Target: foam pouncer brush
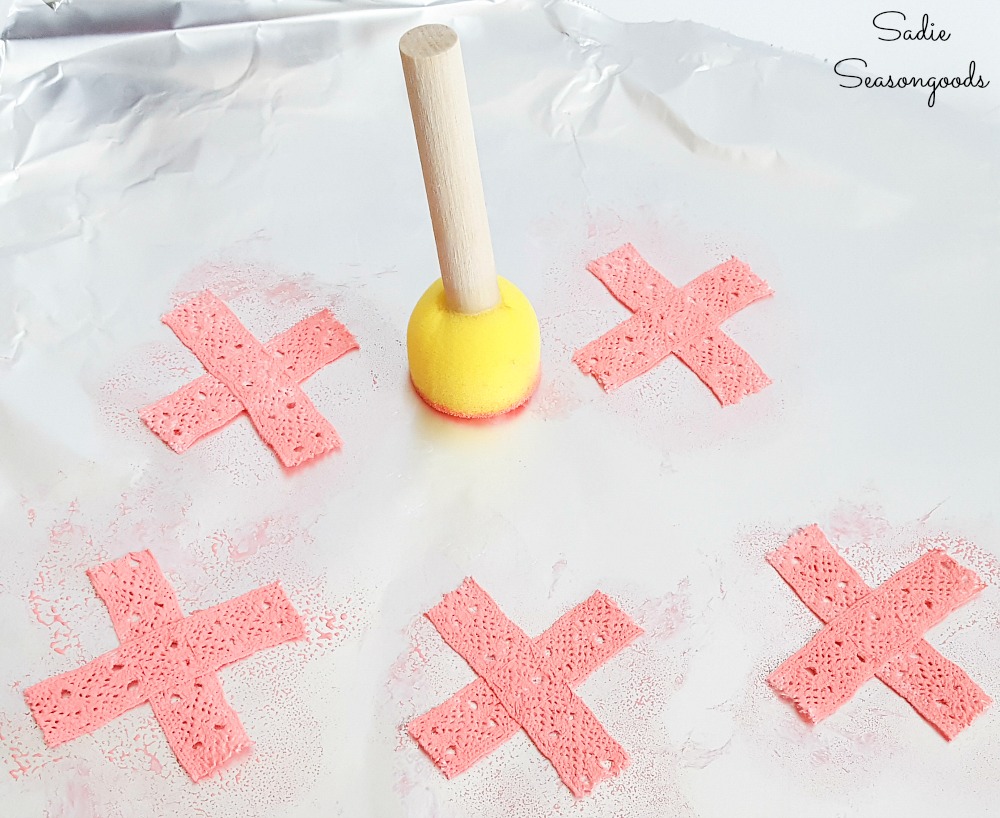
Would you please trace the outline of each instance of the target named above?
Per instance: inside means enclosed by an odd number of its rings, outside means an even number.
[[[406,334],[411,381],[423,400],[437,410],[460,417],[477,418],[500,415],[525,403],[537,387],[540,373],[540,337],[538,321],[528,300],[511,282],[497,277],[458,36],[444,25],[426,25],[410,30],[401,38],[399,46],[436,245],[441,274],[419,300],[411,316]]]

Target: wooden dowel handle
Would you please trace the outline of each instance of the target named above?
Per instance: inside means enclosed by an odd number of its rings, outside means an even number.
[[[469,315],[499,306],[500,299],[465,77],[458,37],[451,28],[441,25],[424,25],[408,31],[400,40],[399,47],[443,282],[449,309]]]

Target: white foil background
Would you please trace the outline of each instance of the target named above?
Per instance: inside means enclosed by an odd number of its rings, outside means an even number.
[[[870,583],[881,582],[932,544],[942,544],[990,585],[927,637],[995,697],[1000,696],[1000,530],[994,506],[1000,493],[1000,328],[1000,168],[997,126],[940,101],[928,111],[922,93],[844,94],[824,64],[691,23],[619,24],[572,2],[454,2],[425,7],[364,3],[66,2],[57,9],[18,0],[6,27],[0,109],[0,573],[0,798],[10,816],[373,816],[911,816],[988,814],[996,805],[1000,722],[993,708],[950,745],[886,688],[872,682],[829,720],[810,728],[766,687],[763,676],[818,631],[817,622],[762,558],[796,528],[816,521]],[[446,21],[461,34],[499,271],[528,293],[543,323],[544,377],[538,394],[517,417],[486,425],[459,425],[426,409],[408,388],[404,323],[437,266],[395,43],[410,26]],[[220,673],[223,686],[256,745],[253,756],[198,786],[181,773],[147,707],[55,751],[46,749],[21,697],[24,687],[112,649],[115,636],[83,573],[88,566],[145,546],[153,549],[190,613],[280,577],[310,626],[309,643],[276,648]],[[447,782],[404,734],[404,722],[448,697],[472,674],[419,614],[470,574],[532,635],[598,588],[614,596],[648,632],[578,688],[585,701],[632,755],[632,767],[576,802],[523,734],[458,779]],[[159,318],[174,303],[208,285],[263,339],[326,305],[356,334],[362,348],[318,372],[304,388],[346,441],[344,451],[287,475],[244,418],[178,457],[143,427],[136,412],[201,372]],[[775,381],[760,394],[724,411],[696,377],[673,359],[609,396],[575,370],[570,354],[626,315],[584,266],[627,240],[678,286],[734,253],[750,263],[776,292],[724,324]]]

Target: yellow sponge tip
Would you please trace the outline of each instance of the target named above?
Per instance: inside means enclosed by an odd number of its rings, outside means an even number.
[[[415,306],[408,325],[407,344],[411,379],[419,395],[435,409],[460,417],[477,418],[499,415],[518,407],[528,400],[538,383],[540,371],[540,334],[537,318],[528,300],[513,284],[498,276],[501,304],[493,309],[470,316],[448,310],[443,285],[439,278],[430,286]]]

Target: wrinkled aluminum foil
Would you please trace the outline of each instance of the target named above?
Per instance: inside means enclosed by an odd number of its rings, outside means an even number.
[[[989,587],[927,637],[994,697],[1000,695],[998,626],[1000,329],[1000,168],[996,126],[940,103],[929,113],[922,93],[847,94],[832,81],[828,65],[691,23],[623,25],[567,0],[549,3],[167,2],[17,1],[5,28],[0,116],[0,611],[7,631],[0,647],[0,798],[11,816],[509,816],[780,816],[985,815],[996,801],[1000,724],[992,710],[949,745],[888,689],[872,682],[830,719],[811,728],[765,686],[764,675],[808,641],[819,625],[763,559],[795,529],[816,521],[870,585],[879,583],[935,543],[980,574]],[[427,21],[452,24],[462,39],[498,269],[528,293],[542,321],[545,372],[538,394],[516,417],[485,425],[458,425],[426,409],[408,387],[403,333],[410,308],[436,274],[436,259],[396,45],[404,30]],[[87,738],[47,750],[21,698],[24,687],[88,661],[117,643],[84,569],[138,548],[152,548],[189,613],[280,578],[308,624],[310,641],[264,653],[221,673],[222,686],[255,743],[253,753],[210,781],[192,785],[177,765],[148,708],[139,708]],[[457,779],[446,781],[405,734],[405,725],[473,678],[420,614],[470,574],[532,635],[599,588],[614,597],[647,632],[577,689],[633,761],[623,774],[576,802],[523,734]],[[202,372],[158,317],[208,286],[263,340],[326,306],[354,332],[362,348],[318,372],[304,388],[345,441],[344,451],[285,474],[244,417],[178,457],[147,431],[136,412]],[[726,409],[675,359],[608,396],[571,364],[572,352],[626,317],[585,264],[627,241],[678,286],[733,254],[745,259],[776,293],[724,325],[774,380],[772,387]]]

